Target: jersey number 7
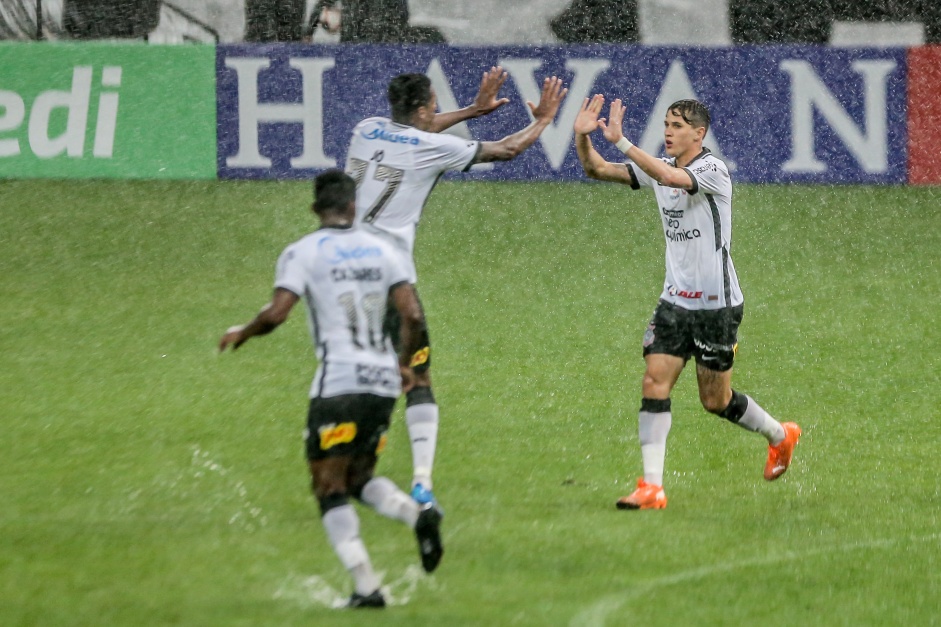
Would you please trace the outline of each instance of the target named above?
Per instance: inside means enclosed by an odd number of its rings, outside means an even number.
[[[398,189],[403,179],[404,174],[403,170],[385,165],[377,164],[372,179],[385,184],[373,203],[363,216],[362,221],[369,223],[374,222]],[[348,161],[347,172],[355,181],[358,191],[361,187],[369,164],[366,160],[350,157]]]

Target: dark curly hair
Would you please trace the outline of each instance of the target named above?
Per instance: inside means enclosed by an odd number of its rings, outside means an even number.
[[[427,105],[431,100],[431,81],[426,75],[417,73],[406,73],[393,78],[388,87],[388,99],[391,106],[392,118],[400,122],[407,122],[419,107]]]

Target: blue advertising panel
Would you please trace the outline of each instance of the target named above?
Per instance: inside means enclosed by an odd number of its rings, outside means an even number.
[[[512,162],[479,165],[460,177],[489,180],[584,180],[575,152],[572,125],[584,98],[597,93],[626,102],[625,135],[652,154],[662,155],[663,117],[670,102],[695,97],[709,105],[713,121],[705,144],[730,164],[736,182],[899,183],[906,181],[906,57],[904,49],[838,49],[809,46],[756,46],[715,49],[600,45],[528,47],[373,46],[363,45],[238,44],[217,47],[218,174],[222,178],[309,178],[326,168],[343,166],[352,127],[364,117],[389,115],[385,86],[399,72],[428,73],[443,111],[471,104],[484,70],[500,64],[511,74],[500,93],[511,102],[491,114],[455,127],[448,131],[482,140],[497,140],[526,126],[531,120],[526,100],[536,102],[545,76],[562,76],[570,91],[554,122],[536,144]],[[609,161],[624,159],[597,132],[594,145]]]

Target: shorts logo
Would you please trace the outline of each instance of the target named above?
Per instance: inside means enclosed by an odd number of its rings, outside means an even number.
[[[318,430],[320,438],[320,450],[327,450],[337,445],[351,442],[356,437],[357,431],[357,425],[353,422],[346,422],[338,424],[334,423],[321,426]]]
[[[737,343],[733,345],[713,344],[701,341],[697,338],[694,338],[694,343],[698,348],[704,352],[714,353],[725,352],[733,352],[733,356],[737,350]]]
[[[382,434],[376,447],[375,454],[378,455],[382,453],[386,447],[387,443],[387,434]]]
[[[646,330],[643,340],[643,346],[648,347],[652,345],[655,339],[655,335],[654,331],[656,325],[650,324]]]
[[[410,367],[414,368],[415,367],[420,366],[428,362],[429,357],[430,353],[430,347],[425,347],[414,353],[411,359]]]

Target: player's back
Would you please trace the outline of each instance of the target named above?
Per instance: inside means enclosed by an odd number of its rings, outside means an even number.
[[[328,396],[345,393],[368,392],[389,396],[398,395],[400,383],[396,356],[390,340],[384,335],[383,326],[391,286],[408,281],[408,274],[398,254],[389,243],[374,235],[355,228],[322,228],[287,247],[279,260],[276,284],[303,296],[307,304],[312,336],[320,364],[311,395]]]
[[[368,223],[401,239],[410,254],[414,247],[415,229],[429,195],[442,174],[449,169],[465,169],[471,165],[478,150],[479,143],[450,135],[427,132],[380,117],[374,117],[361,121],[353,131],[345,170],[357,183],[356,221]]]

